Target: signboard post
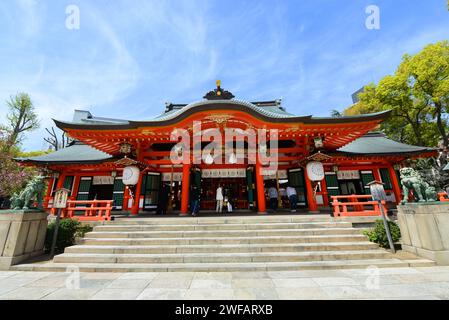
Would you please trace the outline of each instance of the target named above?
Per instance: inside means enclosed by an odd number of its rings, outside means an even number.
[[[68,196],[70,192],[70,190],[62,188],[62,189],[57,190],[55,193],[53,207],[57,209],[57,214],[56,218],[54,231],[51,248],[50,255],[51,259],[53,259],[55,253],[55,249],[56,245],[60,220],[62,209],[66,209],[67,205]]]
[[[372,197],[374,201],[377,201],[380,209],[383,221],[389,244],[392,253],[395,253],[394,243],[393,242],[390,229],[388,223],[382,202],[387,200],[387,197],[384,188],[384,184],[381,182],[377,181],[373,181],[367,184],[367,186],[369,186]]]

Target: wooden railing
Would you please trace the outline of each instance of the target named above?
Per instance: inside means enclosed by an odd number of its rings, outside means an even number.
[[[334,217],[345,216],[381,216],[381,213],[379,205],[377,201],[373,201],[371,195],[350,195],[346,196],[332,196],[332,201],[333,211]],[[386,203],[385,201],[381,201],[385,213],[387,212]]]
[[[67,200],[67,208],[63,209],[61,216],[63,218],[69,218],[86,221],[111,221],[111,216],[112,206],[113,200],[95,200],[83,201]],[[52,214],[56,215],[56,209],[52,208]],[[84,214],[77,214],[77,212],[81,212]]]
[[[440,192],[438,193],[439,201],[444,202],[449,202],[449,198],[447,192]]]

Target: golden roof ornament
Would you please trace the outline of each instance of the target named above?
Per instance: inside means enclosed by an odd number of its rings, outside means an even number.
[[[212,91],[208,92],[203,98],[207,99],[208,100],[229,100],[234,98],[234,95],[230,92],[221,88],[221,82],[220,80],[216,80],[216,84],[217,88]]]

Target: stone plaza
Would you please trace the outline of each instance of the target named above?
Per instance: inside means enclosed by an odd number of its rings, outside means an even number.
[[[256,272],[188,272],[102,273],[69,273],[6,271],[0,272],[0,299],[5,300],[19,299],[24,300],[160,300],[173,299],[179,300],[200,299],[223,300],[276,300],[280,299],[291,300],[367,299],[396,300],[394,299],[433,300],[449,299],[449,266],[435,266],[433,267],[405,268],[380,268],[332,270],[280,271]]]

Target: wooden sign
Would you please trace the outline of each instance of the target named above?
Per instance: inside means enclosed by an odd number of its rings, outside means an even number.
[[[378,201],[387,201],[387,197],[386,193],[384,189],[384,184],[381,182],[377,181],[373,181],[367,184],[368,187],[369,185],[371,195],[372,195],[373,200]]]
[[[67,206],[67,204],[68,196],[71,191],[63,188],[56,191],[55,194],[53,202],[53,208],[62,209],[66,208]]]

